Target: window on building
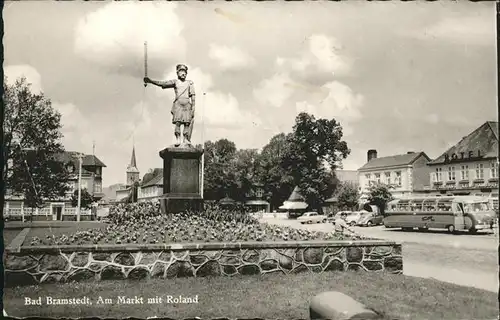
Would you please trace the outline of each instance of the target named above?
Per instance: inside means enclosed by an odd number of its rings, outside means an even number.
[[[455,167],[451,166],[449,167],[448,168],[448,180],[451,181],[455,181],[456,179],[455,171]]]
[[[99,175],[101,174],[101,169],[102,168],[98,167],[96,169],[96,174]]]
[[[436,180],[434,181],[438,182],[441,182],[442,180],[442,168],[436,168],[435,178]]]
[[[365,174],[366,185],[367,187],[371,186],[371,174]]]
[[[499,165],[497,161],[495,161],[491,163],[491,178],[498,178],[498,167]]]
[[[263,189],[261,188],[257,188],[256,191],[256,197],[261,198],[263,197],[264,193]]]
[[[99,181],[95,181],[94,184],[94,192],[98,193],[102,192],[102,183]]]
[[[401,176],[401,171],[397,171],[395,175],[395,183],[397,186],[401,186],[402,185]]]
[[[385,172],[385,181],[389,186],[392,182],[391,181],[391,173],[389,172]]]
[[[375,179],[376,183],[380,183],[381,181],[381,177],[380,173],[376,173],[378,174],[375,174]]]
[[[481,163],[477,164],[476,165],[476,179],[484,179],[484,165]]]
[[[461,180],[469,180],[469,166],[467,165],[462,165],[461,168]]]
[[[88,181],[86,180],[81,180],[81,189],[87,189],[88,191]]]

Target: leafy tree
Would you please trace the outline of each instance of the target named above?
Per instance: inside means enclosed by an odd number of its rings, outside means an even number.
[[[255,185],[260,182],[259,179],[258,174],[260,163],[260,159],[258,151],[255,149],[243,149],[237,151],[234,160],[234,176],[237,189],[233,193],[233,199],[236,200],[241,201],[245,200],[246,196],[252,193]]]
[[[282,165],[284,155],[285,156],[287,148],[287,135],[280,133],[271,138],[271,139],[267,145],[263,147],[259,157],[259,165],[257,168],[257,180],[264,185],[265,198],[270,204],[272,209],[277,208],[289,197],[295,185],[294,184],[293,178],[287,170],[286,171]]]
[[[347,182],[342,182],[339,186],[337,193],[338,203],[340,208],[349,208],[349,209],[354,207],[358,204],[359,194],[358,189],[353,183]]]
[[[81,208],[91,208],[92,203],[95,201],[94,197],[88,192],[86,188],[81,189],[81,196],[80,201]],[[77,207],[78,205],[78,190],[75,190],[73,194],[71,199],[71,203],[73,207]]]
[[[384,216],[385,212],[386,204],[394,199],[390,191],[392,187],[386,184],[380,183],[375,183],[370,186],[368,190],[369,194],[368,200],[370,204],[375,205],[379,208],[380,211]]]
[[[205,145],[204,155],[205,159],[204,170],[204,198],[208,200],[218,200],[226,196],[231,196],[237,188],[235,180],[234,159],[237,150],[234,143],[226,139],[221,139],[215,142],[207,141]]]
[[[7,78],[4,78],[4,122],[3,131],[4,137],[2,146],[4,159],[3,176],[6,186],[13,194],[23,194],[28,207],[41,207],[44,199],[55,199],[64,196],[68,189],[67,181],[68,173],[63,163],[59,161],[58,157],[64,150],[61,141],[62,136],[61,129],[61,115],[52,107],[51,102],[43,93],[32,93],[30,84],[23,78],[17,79],[14,84],[7,84]]]
[[[282,160],[282,167],[292,175],[295,185],[298,185],[307,203],[313,208],[320,209],[322,202],[333,194],[337,186],[338,182],[334,174],[335,169],[341,165],[341,161],[347,157],[350,152],[346,142],[342,140],[343,134],[341,124],[334,119],[329,120],[325,119],[315,119],[315,117],[306,113],[300,113],[296,118],[296,122],[293,128],[292,134],[287,137],[286,149],[285,154]]]

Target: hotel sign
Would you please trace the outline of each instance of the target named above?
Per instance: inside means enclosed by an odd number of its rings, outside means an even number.
[[[458,161],[470,160],[474,160],[481,159],[482,157],[480,150],[475,151],[477,152],[471,151],[466,152],[454,153],[450,154],[452,155],[447,154],[443,155],[445,156],[444,162],[446,163]]]

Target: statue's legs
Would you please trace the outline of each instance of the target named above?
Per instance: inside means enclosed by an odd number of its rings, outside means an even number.
[[[176,141],[175,146],[179,146],[181,143],[180,139],[181,131],[181,124],[180,122],[176,122],[175,125],[175,129],[174,133],[176,138]]]
[[[184,143],[186,143],[190,144],[191,142],[192,127],[192,123],[184,123],[183,133],[184,139]]]

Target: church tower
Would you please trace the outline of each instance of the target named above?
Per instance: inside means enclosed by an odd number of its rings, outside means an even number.
[[[139,182],[139,179],[140,173],[137,167],[136,161],[135,150],[135,146],[133,146],[132,154],[130,163],[127,168],[126,175],[127,175],[126,182],[127,187],[128,187],[132,186],[135,182]]]

